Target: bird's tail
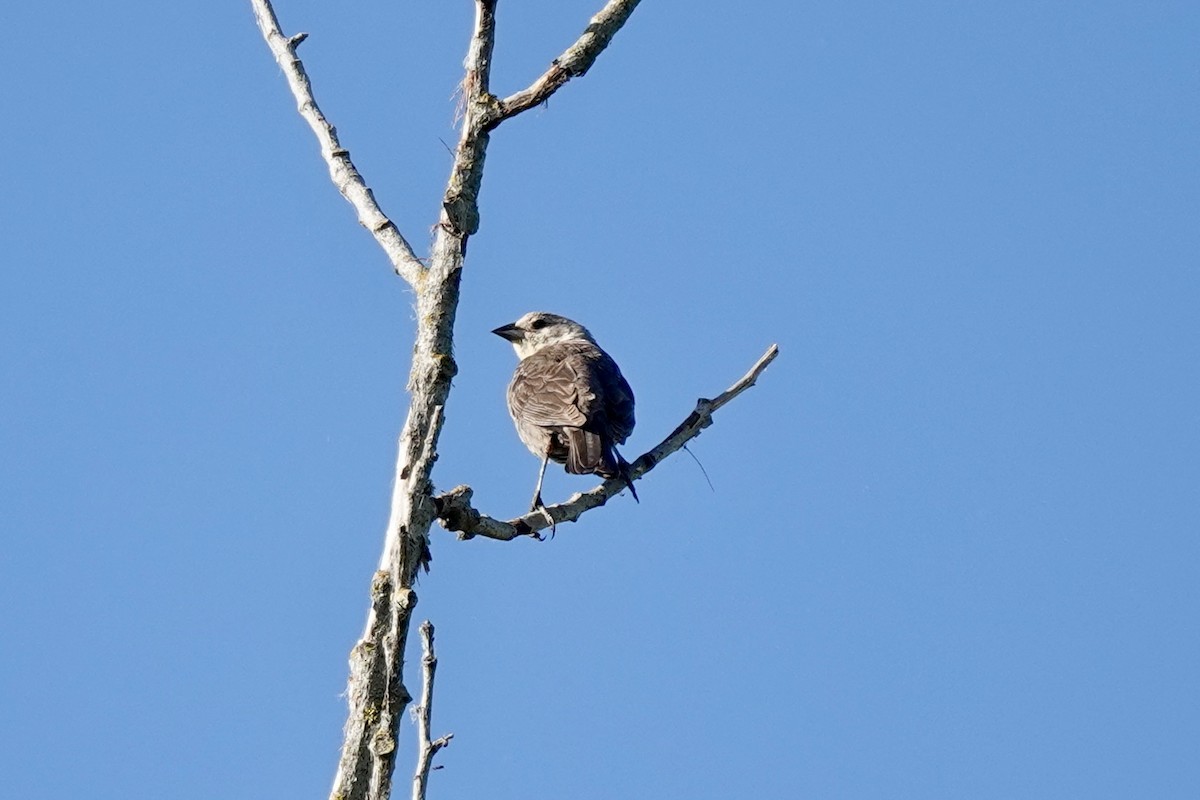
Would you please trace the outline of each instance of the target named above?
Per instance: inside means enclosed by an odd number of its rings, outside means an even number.
[[[597,434],[577,428],[567,428],[568,445],[565,466],[567,472],[574,474],[595,474],[606,479],[620,478],[624,480],[636,502],[640,503],[633,481],[631,466],[613,445],[605,446],[604,440]]]

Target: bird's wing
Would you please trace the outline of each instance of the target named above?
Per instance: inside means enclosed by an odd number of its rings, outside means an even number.
[[[522,360],[509,387],[508,402],[512,416],[526,423],[543,427],[569,426],[582,427],[588,422],[589,414],[597,399],[588,379],[586,360],[576,348],[567,347],[568,342],[544,348]]]
[[[521,435],[535,453],[547,445],[550,457],[565,464],[568,472],[579,474],[594,473],[610,478],[617,474],[618,458],[612,450],[613,443],[623,443],[634,427],[634,399],[632,391],[614,361],[591,341],[570,341],[548,346],[525,358],[519,365],[508,391],[509,410],[521,432],[533,429],[560,432],[549,436],[548,445],[528,443],[532,436]],[[555,443],[562,442],[561,451]]]
[[[546,347],[521,362],[510,388],[510,411],[531,423],[544,426],[572,426],[605,431],[605,436],[618,444],[623,443],[632,432],[635,423],[633,391],[610,356],[593,343],[585,341],[569,341]]]
[[[603,376],[602,382],[605,412],[608,427],[612,440],[617,444],[623,444],[632,432],[635,424],[634,408],[635,404],[633,391],[615,363],[605,354],[605,363],[599,371]]]

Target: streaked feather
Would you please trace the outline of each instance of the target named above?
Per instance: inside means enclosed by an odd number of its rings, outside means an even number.
[[[594,473],[610,479],[618,474],[619,466],[613,447],[626,441],[635,424],[633,393],[614,361],[592,341],[570,340],[546,346],[523,359],[518,366],[508,390],[508,407],[521,439],[532,452],[540,457],[548,453],[551,459],[566,466],[567,471],[578,474]]]

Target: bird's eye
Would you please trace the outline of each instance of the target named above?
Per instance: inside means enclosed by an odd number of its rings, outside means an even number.
[[[536,319],[530,325],[531,329],[535,330],[539,330],[545,327],[549,323],[544,319]]]

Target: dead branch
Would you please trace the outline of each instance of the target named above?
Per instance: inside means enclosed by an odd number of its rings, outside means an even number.
[[[414,775],[412,800],[424,800],[434,755],[449,744],[454,734],[447,734],[431,741],[430,730],[434,679],[437,665],[437,659],[434,649],[434,627],[427,619],[419,627],[423,652],[422,663],[423,685],[420,703],[414,710],[416,718],[419,749],[417,767]]]
[[[473,490],[467,486],[459,486],[434,498],[439,520],[446,529],[458,532],[458,538],[463,540],[480,536],[500,540],[511,540],[519,536],[540,537],[538,532],[557,524],[576,521],[586,511],[601,506],[625,488],[625,481],[616,477],[586,492],[574,494],[565,502],[506,521],[502,521],[480,513],[471,504]],[[698,400],[695,410],[660,443],[631,463],[631,475],[636,481],[712,424],[712,414],[747,389],[755,384],[759,376],[778,355],[778,345],[772,345],[744,376],[715,398]]]
[[[269,0],[251,0],[255,16],[263,36],[285,75],[301,115],[309,125],[318,140],[322,156],[327,163],[331,180],[342,195],[355,208],[360,224],[369,230],[386,253],[396,273],[415,287],[424,269],[411,247],[394,224],[380,209],[371,191],[351,160],[348,151],[341,146],[335,129],[324,116],[314,98],[311,83],[295,49],[309,36],[304,32],[285,38]]]
[[[574,77],[581,77],[588,71],[599,55],[632,14],[641,0],[611,0],[591,20],[579,38],[559,56],[553,60],[550,67],[527,88],[498,101],[498,112],[495,125],[545,102],[562,86]]]
[[[416,596],[412,589],[418,569],[429,561],[428,533],[436,514],[430,478],[443,421],[443,411],[457,367],[452,355],[452,339],[467,241],[479,227],[478,198],[489,134],[507,117],[498,111],[498,101],[488,90],[494,40],[496,0],[476,0],[476,15],[465,65],[461,131],[426,267],[380,208],[314,100],[311,85],[295,49],[306,35],[284,36],[269,0],[250,0],[261,31],[289,83],[302,115],[316,135],[333,181],[388,256],[394,268],[415,290],[417,327],[408,386],[411,400],[399,441],[391,508],[380,564],[372,583],[370,608],[363,636],[352,650],[347,694],[349,710],[341,756],[331,793],[332,800],[387,800],[390,796],[399,720],[411,697],[403,684],[404,651]],[[610,2],[597,18],[613,7],[627,7],[618,24],[605,26],[603,34],[589,39],[573,62],[574,74],[582,74],[606,45],[637,2]],[[565,79],[543,94],[547,98]]]

